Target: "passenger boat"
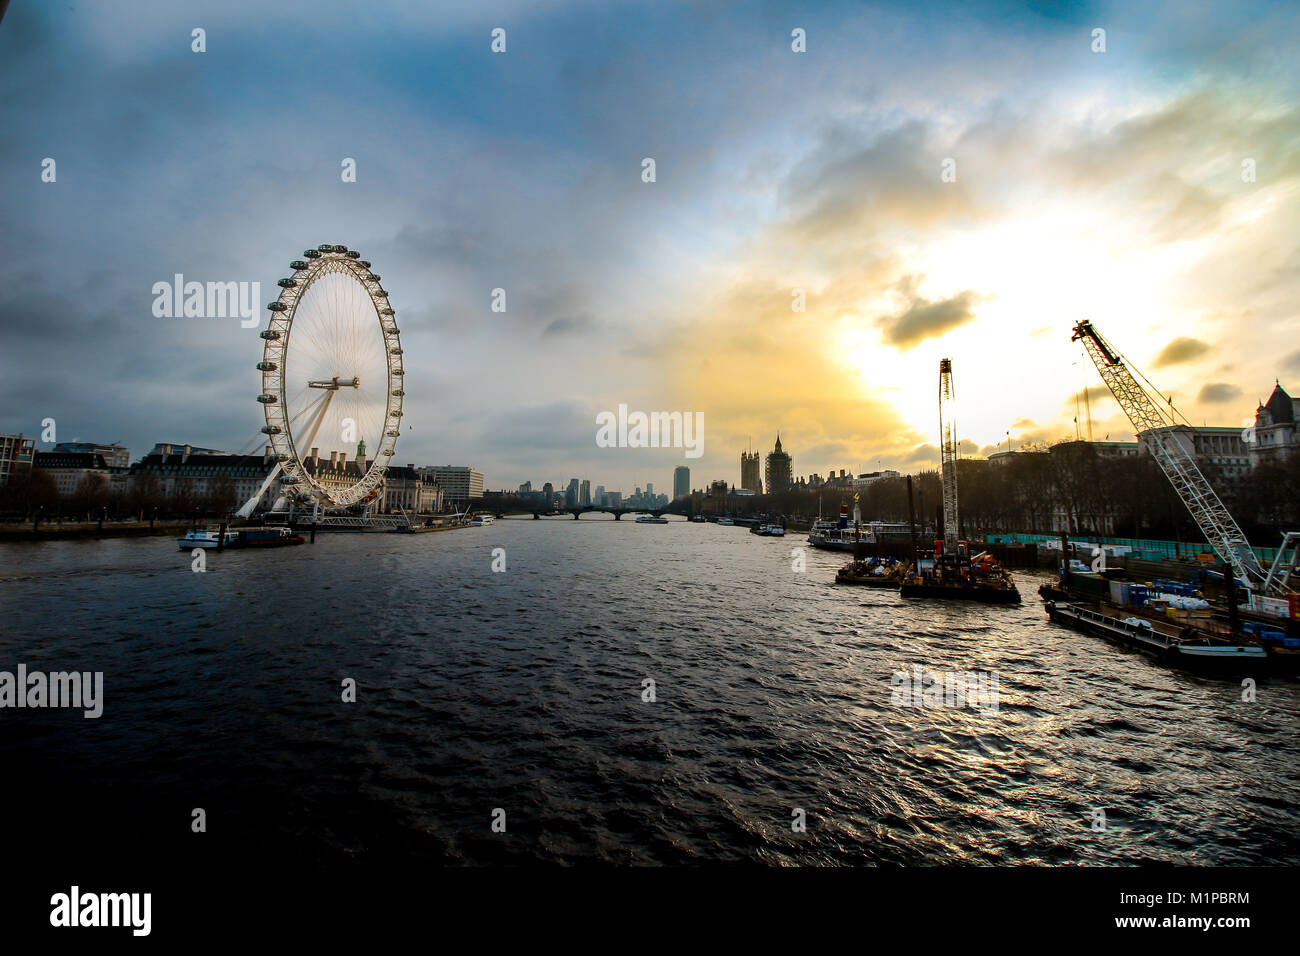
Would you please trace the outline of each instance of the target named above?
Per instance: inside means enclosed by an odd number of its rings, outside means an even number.
[[[847,552],[854,551],[859,543],[866,545],[875,543],[875,538],[869,530],[856,530],[852,528],[836,528],[809,531],[808,543],[817,549]]]
[[[302,535],[296,533],[289,527],[272,525],[268,526],[244,528],[239,531],[238,547],[258,548],[277,547],[304,544],[305,540]]]
[[[762,536],[783,537],[785,534],[785,528],[779,525],[766,523],[751,525],[750,533]]]
[[[836,575],[836,582],[842,584],[852,584],[879,588],[898,589],[910,568],[910,563],[893,559],[872,558],[853,561],[839,570]]]
[[[699,514],[695,514],[690,516],[689,521],[693,523],[705,523],[706,521],[705,517]]]
[[[669,523],[668,518],[663,516],[640,515],[635,518],[636,523],[646,523],[665,524]]]
[[[219,546],[230,547],[236,546],[238,531],[226,531],[223,542],[221,532],[204,529],[193,529],[184,536],[178,539],[179,550],[187,551],[196,548],[218,548]]]
[[[720,517],[717,521],[718,526],[734,526],[734,519],[727,517]]]
[[[495,517],[490,514],[475,514],[470,520],[469,525],[475,527],[481,527],[495,523]]]
[[[1165,662],[1186,667],[1256,671],[1269,665],[1268,655],[1263,646],[1247,642],[1236,643],[1218,639],[1196,628],[1168,625],[1099,605],[1049,601],[1044,605],[1051,622],[1080,632],[1102,637],[1124,645],[1154,654]]]

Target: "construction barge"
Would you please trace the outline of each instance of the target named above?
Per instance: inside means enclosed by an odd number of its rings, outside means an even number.
[[[1003,569],[991,553],[983,552],[971,557],[968,541],[961,540],[959,519],[957,470],[958,446],[957,428],[953,411],[955,396],[951,359],[942,358],[939,369],[939,423],[941,456],[942,510],[940,516],[940,540],[935,540],[932,557],[917,560],[917,569],[902,580],[899,594],[905,598],[974,601],[987,604],[1008,605],[1021,603],[1021,597],[1010,574]]]
[[[1255,643],[1234,643],[1218,639],[1193,627],[1179,627],[1125,613],[1122,609],[1076,603],[1060,603],[1050,600],[1044,603],[1049,619],[1054,623],[1082,633],[1098,636],[1124,646],[1152,654],[1165,663],[1193,669],[1255,673],[1272,668],[1274,663],[1263,646]]]

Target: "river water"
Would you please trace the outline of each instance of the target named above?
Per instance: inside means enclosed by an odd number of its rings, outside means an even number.
[[[832,575],[844,557],[808,549],[801,534],[780,541],[710,524],[648,525],[591,516],[583,519],[505,520],[486,528],[419,535],[333,534],[296,549],[210,553],[201,574],[170,538],[0,545],[0,669],[103,671],[105,708],[99,720],[68,710],[0,710],[0,744],[10,816],[37,837],[161,859],[189,840],[194,808],[203,808],[210,841],[235,855],[254,847],[300,860],[471,864],[759,862],[773,864],[1294,864],[1300,861],[1300,682],[1260,678],[1255,702],[1244,702],[1240,680],[1197,677],[1046,623],[1032,574],[1017,576],[1026,603],[1016,609],[906,602],[895,594],[835,586]],[[895,704],[892,676],[913,668],[996,676],[997,709]],[[356,702],[341,700],[346,678],[357,682]],[[505,571],[493,572],[494,548],[504,549]]]

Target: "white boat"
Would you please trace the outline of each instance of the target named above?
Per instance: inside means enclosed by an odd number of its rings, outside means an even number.
[[[734,526],[734,522],[731,518],[727,517],[722,517],[718,519],[717,524],[721,526]]]
[[[663,516],[640,515],[635,518],[636,523],[646,523],[665,524],[669,523],[667,518]]]
[[[469,524],[474,527],[479,527],[489,525],[495,523],[495,517],[490,514],[475,514],[470,520]]]
[[[194,529],[177,540],[180,550],[191,550],[195,548],[216,548],[223,543],[221,533],[204,529]],[[224,547],[234,546],[238,539],[238,531],[227,531],[225,534]]]

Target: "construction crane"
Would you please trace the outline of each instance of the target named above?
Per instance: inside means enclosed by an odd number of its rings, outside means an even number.
[[[958,438],[955,417],[955,389],[952,376],[952,361],[944,357],[940,360],[939,377],[939,405],[941,452],[941,474],[944,522],[943,537],[945,554],[954,557],[958,555],[959,529],[957,466]]]
[[[1071,341],[1081,341],[1105,383],[1186,507],[1214,550],[1251,592],[1276,598],[1287,595],[1288,584],[1283,555],[1289,549],[1294,550],[1300,535],[1288,533],[1271,571],[1264,569],[1244,534],[1197,465],[1192,450],[1181,441],[1172,426],[1176,424],[1171,413],[1166,415],[1134,377],[1120,354],[1095,330],[1090,321],[1084,320],[1075,325]]]

